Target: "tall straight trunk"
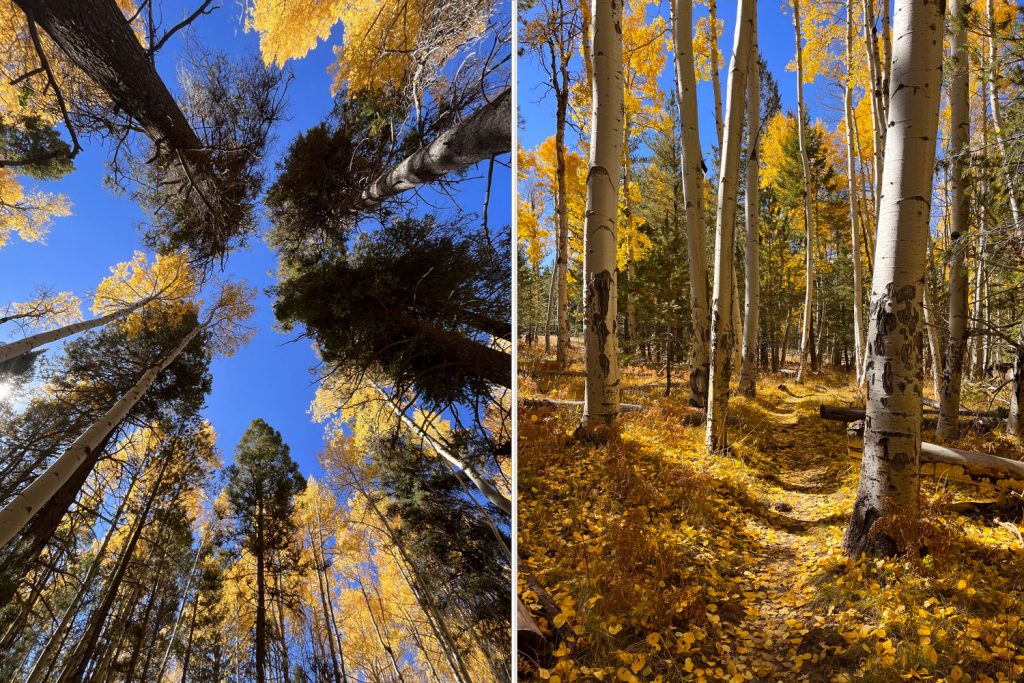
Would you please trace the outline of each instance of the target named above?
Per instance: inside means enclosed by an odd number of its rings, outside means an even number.
[[[568,48],[562,45],[556,46],[553,39],[549,46],[551,51],[551,70],[552,84],[556,98],[556,119],[555,142],[556,168],[556,212],[557,223],[556,236],[557,304],[556,308],[557,328],[556,356],[558,368],[564,369],[568,362],[568,351],[570,344],[570,333],[568,317],[568,224],[565,133],[566,129],[569,93]]]
[[[180,607],[176,610],[176,615],[171,632],[168,638],[168,644],[162,659],[158,675],[158,679],[162,680],[164,672],[168,663],[175,638],[182,618],[188,603],[188,594],[196,574],[204,543],[203,535],[200,535],[200,540],[192,566],[187,578],[182,594]],[[196,598],[198,601],[198,592]]]
[[[1020,328],[1017,344],[1014,350],[1014,359],[1013,374],[1011,386],[1011,396],[1006,428],[1007,434],[1019,440],[1024,439],[1024,322]]]
[[[696,84],[692,38],[692,0],[675,0],[669,5],[674,9],[673,26],[677,94],[680,110],[681,162],[687,243],[687,256],[690,287],[690,308],[692,333],[690,357],[690,406],[702,408],[706,406],[710,363],[709,347],[710,321],[707,256],[705,241],[703,192],[704,174],[699,135]]]
[[[283,608],[281,578],[280,573],[276,571],[272,573],[277,594],[276,609],[280,639],[279,644],[281,648],[282,670],[284,683],[290,683],[291,677],[291,671],[285,630],[286,626]]]
[[[865,28],[864,33],[871,85],[869,89],[872,120],[874,169],[874,205],[876,219],[882,192],[882,177],[884,169],[884,158],[887,110],[884,101],[888,96],[888,91],[883,88],[883,70],[882,61],[879,51],[875,9],[875,0],[863,0]]]
[[[617,311],[617,280],[616,257],[619,185],[622,165],[623,100],[624,102],[621,22],[623,6],[622,0],[593,0],[594,38],[593,43],[594,63],[593,102],[585,227],[586,247],[584,255],[585,299],[584,303],[585,391],[583,425],[610,424],[619,413],[619,385]]]
[[[201,328],[197,327],[188,334],[163,358],[144,372],[135,385],[100,418],[69,446],[67,450],[43,473],[0,511],[0,548],[9,543],[32,518],[73,475],[81,464],[92,456],[94,451],[116,426],[122,421],[146,392],[161,372],[173,362],[196,336]]]
[[[634,290],[636,283],[635,260],[631,244],[626,244],[626,274],[627,282],[625,328],[622,337],[624,351],[631,354],[635,348],[637,340],[636,321],[636,298]],[[632,132],[629,118],[624,115],[622,129],[622,143],[623,156],[621,189],[621,200],[623,221],[628,231],[632,222],[633,208],[630,199],[629,186],[631,178],[631,159],[629,147],[629,142]]]
[[[943,351],[941,343],[938,321],[936,319],[936,308],[929,283],[925,280],[922,284],[923,312],[929,353],[931,357],[931,371],[933,390],[936,396],[941,395],[941,378],[943,363]]]
[[[994,16],[994,0],[986,0],[986,16],[988,32],[987,49],[988,93],[995,138],[1004,163],[1005,179],[1011,210],[1014,232],[1019,235],[1023,230],[1021,202],[1016,184],[1018,175],[1009,168],[1010,159],[1007,146],[998,85],[998,57],[996,28]]]
[[[966,155],[970,137],[969,108],[969,63],[965,9],[962,0],[954,0],[951,6],[950,21],[953,32],[951,46],[954,70],[948,90],[951,114],[951,137],[948,152],[951,161],[950,174],[950,217],[951,223],[949,247],[951,252],[949,278],[949,330],[939,397],[940,412],[936,429],[936,437],[945,441],[959,437],[959,409],[963,368],[967,335],[968,288],[965,247],[965,236],[969,227],[969,202],[965,187]]]
[[[862,377],[862,366],[859,361],[863,356],[865,337],[863,314],[863,291],[862,252],[859,215],[856,163],[857,156],[854,138],[856,126],[852,102],[854,85],[853,81],[854,59],[854,22],[853,5],[851,1],[847,6],[846,64],[847,70],[844,94],[844,110],[847,138],[848,174],[848,187],[852,246],[851,253],[853,273],[853,333],[856,382],[860,384]]]
[[[722,97],[720,81],[719,64],[720,56],[717,17],[717,0],[709,0],[708,5],[709,11],[710,45],[711,79],[713,89],[715,113],[715,120],[719,152],[721,156],[723,149],[723,139],[724,123],[722,107]]]
[[[387,403],[396,417],[414,433],[427,443],[440,457],[465,475],[479,492],[490,502],[507,514],[511,516],[512,504],[510,499],[502,494],[496,487],[480,475],[469,463],[453,454],[423,428],[412,419],[407,416],[395,399],[386,393],[382,387],[374,383],[374,387]]]
[[[984,289],[983,285],[984,275],[984,254],[986,247],[986,234],[982,223],[975,261],[974,298],[972,316],[972,327],[979,325],[982,319],[984,302]],[[983,340],[983,335],[973,335],[971,339],[973,354],[973,375],[975,379],[979,379],[984,375]]]
[[[382,626],[376,620],[370,600],[363,583],[361,579],[357,579],[357,584],[364,599],[373,629],[379,643],[386,654],[399,683],[403,683],[404,679],[402,675],[401,669],[393,649],[388,641],[387,634],[382,630]]]
[[[434,182],[454,173],[465,170],[474,164],[511,152],[511,88],[505,88],[495,97],[481,106],[469,116],[441,133],[437,138],[374,179],[361,194],[360,203],[367,208],[375,207],[385,200],[422,185]]]
[[[728,447],[727,434],[727,418],[733,347],[735,343],[735,334],[732,328],[732,312],[733,300],[730,289],[734,286],[734,251],[738,177],[746,85],[746,72],[749,67],[754,18],[754,0],[738,0],[737,18],[728,85],[728,98],[726,104],[726,121],[717,197],[717,218],[711,336],[711,362],[713,370],[710,379],[707,416],[706,445],[709,451],[719,451]]]
[[[747,155],[745,171],[745,221],[746,225],[745,258],[745,306],[744,310],[742,354],[739,373],[739,392],[748,397],[754,397],[756,393],[757,348],[759,324],[760,286],[759,253],[760,249],[759,230],[759,160],[758,149],[760,129],[760,68],[757,25],[757,9],[755,1],[753,9],[750,65],[747,77]]]
[[[116,566],[108,581],[102,597],[89,617],[86,628],[73,651],[66,659],[64,667],[58,679],[58,683],[78,683],[83,680],[88,664],[94,653],[102,628],[106,624],[117,595],[143,530],[146,525],[154,503],[160,492],[170,458],[165,456],[162,461],[156,478],[133,524],[132,530]],[[134,601],[126,604],[132,605]]]
[[[868,338],[867,399],[863,454],[857,499],[842,544],[847,555],[891,555],[900,551],[917,525],[919,510],[919,477],[923,383],[920,347],[923,284],[925,273],[942,70],[943,18],[939,3],[928,0],[897,0],[895,16],[895,47],[891,68],[893,83],[885,158],[885,169],[872,288]]]
[[[803,93],[803,43],[801,29],[800,0],[793,0],[793,21],[796,41],[797,107],[797,130],[803,182],[802,194],[805,234],[805,294],[800,349],[800,358],[796,380],[800,384],[805,380],[806,366],[812,342],[811,320],[813,315],[815,270],[814,247],[814,231],[810,169],[804,120],[805,107]]]
[[[262,486],[257,482],[256,547],[254,553],[256,564],[256,596],[257,600],[255,624],[255,657],[256,679],[257,683],[266,683],[266,672],[267,656],[266,645],[267,641],[266,578],[265,574],[266,548],[264,541],[264,522]]]
[[[556,280],[558,269],[553,266],[550,271],[549,286],[544,332],[544,336],[545,354],[550,354],[551,338],[550,334],[552,313],[556,287]]]
[[[111,521],[93,560],[88,569],[74,598],[65,611],[60,621],[51,634],[43,648],[39,653],[25,683],[38,683],[48,674],[52,661],[67,637],[70,624],[78,612],[86,595],[92,587],[111,540],[118,530],[120,522],[139,477],[133,477]]]
[[[142,307],[152,299],[146,298],[121,309],[90,320],[69,324],[53,330],[32,335],[0,346],[0,363],[19,356],[39,347],[104,325],[108,323],[125,317]]]
[[[314,549],[314,560],[316,564],[314,568],[317,578],[317,587],[320,598],[330,658],[332,675],[334,683],[342,683],[345,679],[341,672],[335,640],[334,624],[326,589],[324,585],[326,572],[324,568],[328,564],[324,561]],[[310,536],[310,544],[314,541]],[[319,551],[323,551],[322,544]]]

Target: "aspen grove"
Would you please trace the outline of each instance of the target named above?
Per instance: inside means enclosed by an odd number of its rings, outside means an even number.
[[[534,3],[520,11],[520,103],[518,237],[519,619],[519,680],[726,681],[765,680],[849,681],[876,680],[1011,681],[1024,677],[1024,536],[1024,322],[1017,292],[1024,252],[1020,175],[1024,133],[1024,13],[1016,4],[994,0],[943,4],[922,0],[788,0],[779,6],[748,0],[577,2]]]

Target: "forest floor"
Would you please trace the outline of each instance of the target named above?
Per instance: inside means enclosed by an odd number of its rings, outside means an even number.
[[[820,420],[819,404],[864,405],[848,376],[824,373],[799,386],[779,375],[761,377],[756,399],[731,399],[730,455],[707,455],[703,446],[704,426],[685,426],[687,383],[674,384],[670,398],[654,369],[624,368],[622,401],[651,407],[647,410],[624,413],[604,446],[573,440],[580,409],[520,406],[518,447],[520,596],[537,617],[551,647],[532,660],[521,656],[519,680],[564,681],[1024,681],[1024,544],[1018,531],[1023,509],[1018,498],[1000,506],[962,504],[994,499],[991,490],[924,478],[920,539],[927,552],[895,560],[849,560],[837,549],[856,493],[859,462],[848,456],[845,424]],[[554,365],[526,347],[520,354],[519,397],[580,400],[584,384],[578,359],[570,368],[576,375],[546,374]],[[1019,459],[1024,450],[999,434],[967,435],[954,446]],[[528,572],[554,601],[559,613],[545,620],[540,598],[522,579]]]

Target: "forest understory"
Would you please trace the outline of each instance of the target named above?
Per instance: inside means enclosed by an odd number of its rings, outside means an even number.
[[[520,680],[560,683],[567,681],[1024,681],[1024,575],[1021,496],[987,487],[923,476],[919,529],[906,531],[919,539],[920,551],[898,559],[848,559],[839,547],[857,490],[859,461],[849,456],[846,424],[819,418],[819,405],[864,406],[852,376],[825,370],[797,386],[789,375],[765,374],[758,379],[756,400],[734,395],[730,404],[730,454],[707,454],[699,412],[687,406],[687,377],[674,378],[671,396],[665,397],[665,378],[652,367],[623,366],[621,401],[645,407],[623,413],[600,445],[575,439],[581,411],[573,406],[539,404],[528,399],[580,400],[583,394],[582,360],[577,349],[566,372],[558,373],[539,347],[520,351],[519,478],[519,592],[545,637],[528,655],[520,648]],[[1022,460],[1024,449],[1003,435],[1000,429],[983,435],[970,430],[950,446]],[[987,409],[982,393],[965,383],[964,406]],[[934,442],[934,429],[924,429],[923,439]]]

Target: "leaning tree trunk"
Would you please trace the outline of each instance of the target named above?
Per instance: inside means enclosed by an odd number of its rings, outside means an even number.
[[[483,105],[468,117],[440,134],[437,138],[373,180],[362,193],[360,199],[363,207],[372,208],[390,198],[425,184],[431,183],[468,168],[474,164],[511,151],[511,88],[507,87],[492,100]]]
[[[616,257],[619,186],[622,162],[623,103],[624,99],[621,22],[623,6],[622,0],[593,0],[592,11],[594,22],[593,54],[594,59],[593,103],[589,168],[587,178],[587,199],[585,225],[586,247],[584,255],[585,299],[584,304],[585,390],[583,427],[612,423],[619,413],[619,378],[618,355]]]
[[[711,336],[711,361],[713,370],[710,379],[707,417],[706,446],[711,452],[727,448],[727,417],[733,346],[735,342],[732,318],[733,299],[730,291],[734,284],[734,237],[737,207],[738,174],[746,85],[746,71],[749,66],[754,19],[753,0],[738,0],[737,19],[728,86],[728,98],[726,104],[726,123],[717,197],[717,218]]]
[[[847,29],[846,48],[847,70],[844,97],[844,108],[847,138],[848,174],[848,185],[852,246],[851,254],[853,273],[853,318],[855,373],[858,387],[862,379],[865,336],[863,314],[863,289],[862,254],[856,173],[856,158],[854,136],[856,125],[852,102],[854,85],[853,81],[854,59],[854,26],[853,5],[851,1],[847,5]]]
[[[709,14],[710,47],[711,79],[714,97],[715,121],[719,154],[722,154],[724,123],[722,107],[722,98],[720,80],[720,72],[719,61],[721,57],[719,49],[719,42],[717,18],[717,0],[709,0],[708,4]]]
[[[800,0],[793,0],[793,18],[796,41],[797,105],[797,130],[803,182],[802,194],[805,234],[805,291],[799,363],[796,379],[797,383],[802,383],[805,377],[812,339],[811,323],[813,314],[815,269],[814,250],[814,226],[813,219],[810,169],[804,120],[805,108],[803,94],[803,43],[801,31]]]
[[[921,360],[922,285],[924,281],[942,70],[943,19],[939,4],[928,0],[897,0],[895,16],[896,38],[892,64],[892,89],[885,155],[886,161],[877,238],[868,335],[867,398],[864,452],[856,501],[842,544],[847,555],[893,555],[906,545],[918,519],[923,374]]]
[[[997,71],[998,67],[997,39],[994,12],[994,0],[986,0],[986,16],[988,33],[987,50],[988,94],[997,145],[1003,160],[1006,174],[1005,181],[1010,204],[1014,232],[1019,235],[1024,231],[1021,203],[1016,184],[1018,175],[1008,169],[1009,159],[1004,124],[1001,111],[1001,105],[998,84],[999,75]]]
[[[152,300],[151,298],[145,298],[123,308],[93,319],[69,324],[53,330],[32,335],[0,346],[0,363],[22,355],[39,347],[104,325],[108,323],[125,317],[137,310]]]
[[[146,392],[161,372],[175,360],[195,337],[201,328],[196,327],[179,342],[165,357],[145,371],[133,387],[100,418],[69,446],[67,450],[43,473],[4,507],[0,512],[0,547],[7,545],[64,484],[72,477],[81,463],[90,458],[94,451],[117,424],[121,422]]]
[[[742,352],[739,375],[739,393],[753,398],[756,393],[757,346],[760,301],[759,278],[759,253],[760,249],[759,230],[759,165],[758,146],[760,130],[760,67],[757,28],[757,10],[755,1],[753,9],[750,65],[747,77],[747,157],[745,171],[745,214],[746,230],[745,255],[745,299]]]
[[[690,286],[690,307],[692,332],[690,362],[690,405],[699,408],[706,407],[708,390],[710,317],[709,306],[707,257],[705,241],[703,192],[704,176],[698,125],[696,85],[692,39],[692,0],[674,0],[670,5],[674,7],[673,30],[675,50],[676,87],[680,110],[681,134],[681,162],[687,238],[687,255]]]
[[[959,435],[959,410],[963,369],[967,335],[968,286],[964,237],[968,229],[969,209],[965,175],[967,147],[970,137],[969,108],[969,63],[965,9],[962,0],[954,0],[949,14],[952,30],[953,72],[948,91],[951,115],[951,136],[948,155],[951,161],[950,187],[951,201],[950,213],[951,221],[949,248],[951,253],[949,277],[949,330],[940,387],[940,413],[936,429],[937,438],[943,440],[956,439]]]

